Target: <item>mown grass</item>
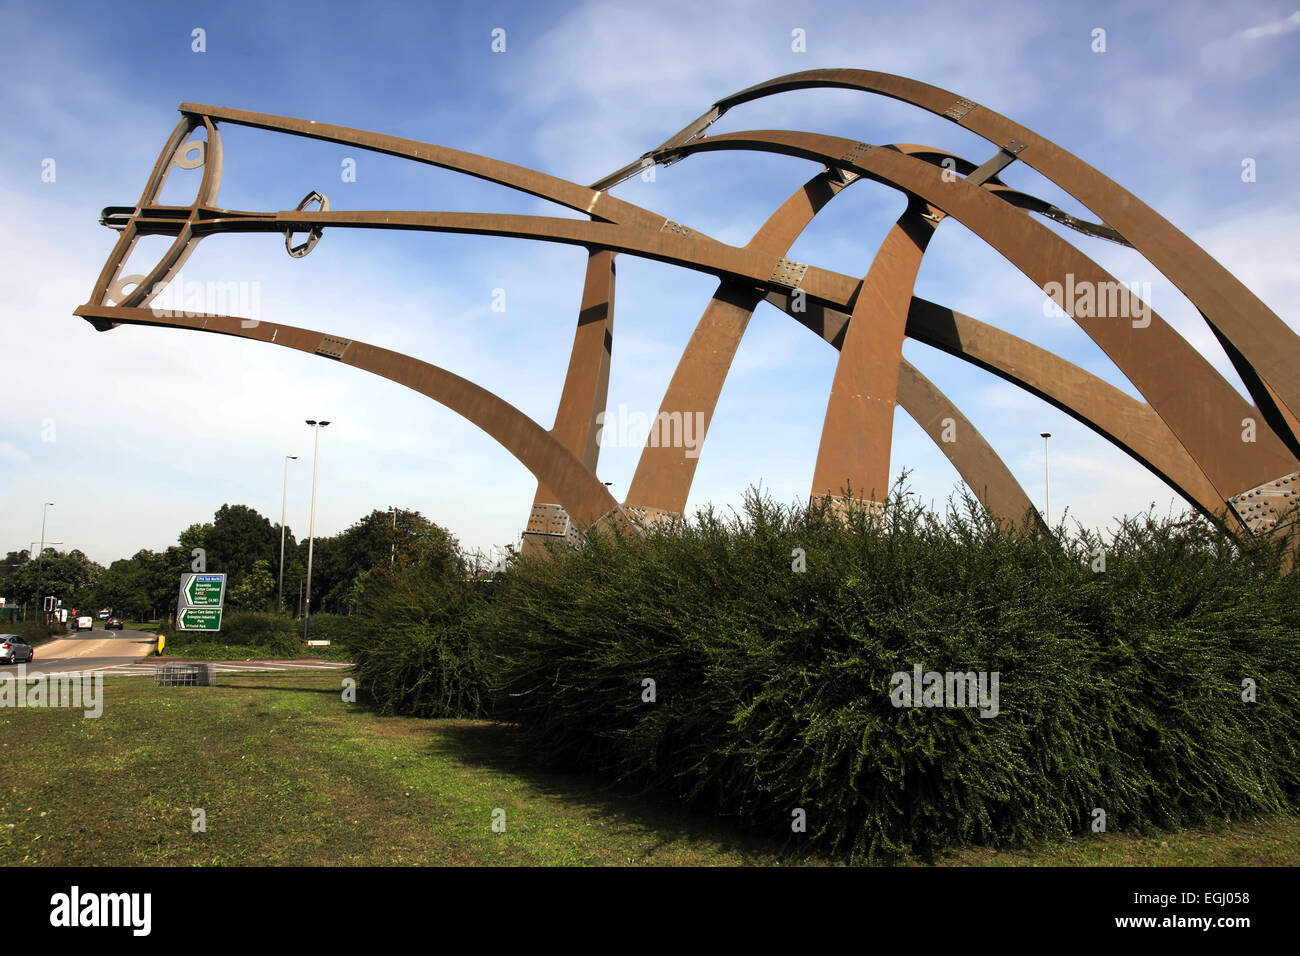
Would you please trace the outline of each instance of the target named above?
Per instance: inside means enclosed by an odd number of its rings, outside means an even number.
[[[68,710],[0,710],[0,865],[778,865],[831,863],[788,835],[768,837],[740,832],[731,821],[684,811],[677,804],[625,794],[589,774],[548,771],[515,752],[519,735],[509,726],[480,721],[387,717],[341,700],[342,674],[223,675],[212,688],[157,688],[146,678],[110,678],[102,717],[93,720]],[[1142,839],[1115,833],[1013,852],[963,850],[940,860],[948,865],[1294,865],[1300,862],[1300,818],[1284,817]],[[194,808],[206,810],[207,832],[191,832]],[[492,813],[499,807],[506,812],[506,832],[492,832]]]
[[[341,700],[340,674],[242,675],[224,675],[213,688],[157,688],[146,678],[109,679],[103,716],[93,720],[65,710],[0,710],[0,864],[57,865],[429,865],[774,864],[800,861],[800,851],[735,833],[717,821],[683,814],[677,808],[613,795],[588,776],[534,772],[508,755],[510,729],[485,722],[382,717]],[[207,811],[207,832],[194,834],[190,826],[195,807]],[[497,807],[506,810],[506,832],[493,832],[492,814]]]
[[[297,659],[349,660],[350,651],[337,644],[321,647],[300,647],[288,654],[283,646],[259,645],[232,645],[200,641],[178,644],[170,638],[165,641],[163,658],[229,661],[240,660]]]

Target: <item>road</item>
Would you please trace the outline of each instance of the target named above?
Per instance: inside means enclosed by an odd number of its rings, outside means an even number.
[[[83,631],[36,646],[34,660],[25,666],[25,676],[32,677],[54,674],[101,671],[109,675],[152,675],[159,662],[180,660],[184,658],[146,658],[154,649],[157,634],[133,630],[111,631],[98,627],[88,631]],[[212,661],[213,669],[218,672],[315,670],[346,669],[353,665],[345,662],[305,659],[299,660]],[[5,664],[0,670],[0,681],[17,677],[18,667]]]
[[[156,636],[147,632],[107,630],[99,627],[88,631],[75,632],[64,638],[57,638],[35,647],[35,658],[27,667],[26,673],[30,676],[52,673],[72,673],[105,669],[142,660],[152,649]],[[0,680],[17,670],[6,665],[0,672]]]

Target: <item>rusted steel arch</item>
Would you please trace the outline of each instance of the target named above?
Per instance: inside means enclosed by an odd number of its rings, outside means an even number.
[[[1012,524],[1023,522],[1028,514],[1037,515],[1027,494],[984,438],[939,389],[899,355],[899,369],[895,375],[897,400],[931,437],[983,504],[999,519]],[[702,446],[724,382],[760,294],[737,283],[722,282],[706,309],[679,361],[660,407],[661,412],[703,411],[706,429],[699,439]],[[624,503],[635,513],[683,514],[699,459],[647,439]],[[845,179],[838,170],[828,170],[811,179],[776,209],[747,245],[783,256],[817,213],[855,178]],[[944,420],[951,420],[961,434],[961,441],[944,441]]]
[[[266,131],[286,133],[320,141],[356,146],[363,149],[463,173],[557,203],[603,221],[617,221],[659,229],[665,219],[643,208],[616,198],[607,193],[525,167],[471,153],[409,139],[302,119],[182,102],[178,108],[183,113]]]
[[[396,143],[393,153],[447,167],[474,166],[464,171],[547,198],[561,193],[569,206],[601,221],[547,220],[543,218],[396,212],[329,213],[323,199],[321,212],[306,211],[307,199],[294,211],[275,213],[241,213],[215,207],[215,189],[203,189],[195,203],[187,207],[160,206],[145,200],[128,217],[105,215],[127,229],[106,269],[120,269],[125,257],[118,252],[143,234],[171,235],[176,239],[163,263],[119,304],[129,306],[147,303],[158,276],[169,276],[200,237],[217,232],[283,232],[287,239],[294,230],[308,230],[315,241],[326,225],[375,228],[400,228],[511,236],[581,244],[590,251],[629,252],[713,274],[726,282],[749,285],[759,293],[801,292],[809,306],[853,311],[861,284],[850,278],[749,249],[735,249],[633,206],[611,202],[602,193],[524,169],[453,151],[431,152],[442,148],[347,130],[350,137],[335,140],[384,151]],[[185,116],[173,137],[182,139],[201,122],[207,132],[215,161],[204,171],[204,184],[220,179],[220,140],[210,116]],[[908,190],[894,178],[869,171],[852,161],[864,159],[856,153],[824,161],[841,176],[862,175]],[[1050,216],[1049,209],[1035,208],[1036,200],[993,183],[982,190],[964,182],[966,193],[1002,193],[1000,207],[1011,204]],[[1015,158],[1014,143],[970,173],[971,178],[988,180]],[[114,310],[105,307],[108,282],[99,282],[97,308],[85,313],[100,328],[110,327]],[[342,128],[292,122],[320,128],[299,130],[304,135],[332,139]],[[986,198],[973,198],[955,191],[979,213]],[[166,149],[154,172],[169,169],[170,157]],[[898,158],[926,167],[925,157],[911,159],[898,152]],[[1056,240],[1055,236],[1021,214],[1019,218]],[[870,149],[866,144],[851,144],[856,152]],[[245,114],[233,122],[264,114]],[[935,178],[932,164],[928,176]]]
[[[1044,520],[1006,464],[977,429],[939,388],[904,358],[899,365],[897,400],[944,454],[985,509],[1005,526],[1019,527],[1028,522],[1042,532],[1049,531]],[[956,440],[945,440],[945,433],[950,426],[955,430]]]
[[[1103,239],[1132,248],[1131,243],[1110,226],[1079,218],[1044,200],[1008,186],[996,176],[989,176],[980,183],[991,193],[1019,208],[1036,213],[1090,237]],[[974,163],[956,154],[932,146],[913,144],[894,144],[890,147],[942,169],[948,169],[967,177],[976,172],[979,167]],[[945,166],[945,161],[952,161],[952,167]]]
[[[914,295],[908,312],[907,336],[992,373],[1056,407],[1100,435],[1155,474],[1202,514],[1217,518],[1228,510],[1228,524],[1235,530],[1242,530],[1229,508],[1229,504],[1152,409],[1098,377],[1048,351],[999,328]],[[850,318],[846,313],[817,306],[798,312],[791,308],[788,295],[768,294],[766,300],[839,349]]]
[[[287,228],[309,229],[318,224],[338,224],[339,216],[347,216],[353,225],[365,225],[367,220],[378,222],[382,218],[389,227],[421,228],[437,219],[436,226],[459,231],[473,231],[491,234],[520,234],[518,221],[510,224],[514,228],[507,228],[504,219],[520,220],[534,217],[504,217],[473,214],[402,213],[322,214],[297,211],[273,214],[232,214],[228,211],[222,211],[226,216],[247,217],[232,219],[233,231],[282,231]],[[585,223],[579,220],[550,220],[572,233],[568,240],[587,244],[587,240],[596,245],[613,243],[610,236],[624,234],[627,230],[612,224]],[[674,255],[661,251],[662,258],[695,268],[701,268],[682,254]],[[747,279],[761,286],[780,283],[763,282],[762,268],[751,267]],[[529,222],[528,236],[554,239],[545,228]],[[225,221],[219,218],[202,222],[202,230],[220,231]],[[657,245],[667,248],[675,244],[673,238],[661,233],[653,237]],[[840,280],[841,291],[854,284],[850,278],[816,271]],[[175,228],[175,221],[162,216],[158,221],[160,228]],[[733,249],[711,240],[710,244],[724,250]],[[471,228],[465,229],[467,219],[475,220]],[[806,280],[800,287],[807,293],[809,284]],[[814,293],[808,296],[815,303],[819,297]],[[593,230],[600,230],[600,234],[591,236]],[[458,217],[465,221],[453,222]]]
[[[813,496],[837,497],[844,488],[857,489],[858,494],[882,505],[888,494],[893,425],[908,307],[925,250],[942,216],[929,204],[909,193],[907,208],[888,232],[870,266],[854,306],[837,361],[821,435],[812,484]]]
[[[740,104],[791,90],[830,87],[875,93],[913,105],[949,119],[1013,155],[1060,187],[1120,234],[1191,301],[1225,345],[1225,349],[1266,420],[1296,458],[1300,452],[1300,337],[1221,264],[1146,204],[1093,167],[1051,141],[991,109],[941,88],[892,74],[858,69],[823,69],[795,73],[762,82],[717,101],[707,112],[664,142],[660,150],[677,147],[699,137],[722,114]],[[608,189],[642,166],[640,161],[597,182],[594,187]]]
[[[1198,353],[1151,309],[1149,325],[1140,329],[1115,327],[1114,322],[1076,315],[1072,301],[1059,303],[1137,387],[1227,498],[1294,472],[1300,464],[1271,429],[1259,429],[1254,444],[1241,441],[1242,421],[1262,418]],[[1019,210],[960,178],[947,182],[928,164],[889,148],[873,148],[837,137],[790,131],[749,131],[699,139],[674,148],[674,156],[709,150],[746,149],[781,153],[841,167],[918,195],[964,224],[1042,288],[1069,275],[1094,289],[1115,289],[1120,315],[1142,314],[1132,303],[1139,300],[1089,257]]]
[[[590,472],[595,473],[599,457],[598,422],[607,405],[608,383],[612,349],[615,287],[615,252],[595,249],[589,255],[573,344],[551,434],[580,459]],[[540,479],[521,541],[521,553],[528,554],[543,546],[546,541],[569,540],[575,528],[557,495]]]
[[[723,280],[706,306],[670,380],[660,406],[661,413],[703,414],[703,431],[697,438],[702,447],[726,378],[743,335],[763,293],[751,283]],[[651,518],[660,512],[678,516],[684,511],[699,458],[663,442],[652,443],[648,435],[624,501]],[[782,258],[815,214],[849,184],[829,169],[811,178],[782,203],[760,227],[745,247]]]
[[[191,225],[178,221],[173,212],[186,207],[153,206],[142,210],[136,221],[142,234],[175,235],[180,228],[190,228],[194,240],[221,233],[286,233],[328,228],[359,228],[452,233],[530,239],[629,253],[724,278],[735,279],[770,290],[790,289],[794,286],[780,278],[786,261],[761,251],[733,247],[671,222],[654,232],[618,223],[524,215],[396,210],[334,211],[290,210],[268,213],[200,208],[200,220]],[[852,303],[860,280],[808,265],[798,286],[809,298],[840,308]]]
[[[219,137],[216,133],[213,118],[327,141],[344,142],[465,172],[592,213],[600,197],[564,181],[515,166],[432,145],[281,117],[204,107],[194,107],[187,104],[182,109],[191,110],[182,120],[182,130],[174,138],[178,141],[201,121],[210,132],[209,140],[217,147],[212,154],[219,156]],[[197,224],[199,207],[214,202],[220,178],[220,164],[208,162],[205,171],[205,186],[185,222],[179,228],[173,250],[188,253],[194,240],[216,229],[220,218],[214,208]],[[151,298],[147,291],[176,270],[179,260],[164,264],[133,293],[134,300],[143,304]],[[660,218],[638,207],[616,201],[608,204],[612,215],[631,218],[641,222],[658,223]],[[141,209],[129,224],[132,238],[150,224],[148,209]],[[176,210],[159,207],[153,211],[165,228],[177,219]],[[155,201],[159,188],[148,189],[140,205],[147,208]],[[177,142],[168,145],[159,161],[160,168],[169,161]]]
[[[191,317],[183,314],[157,315],[152,309],[83,305],[74,311],[81,317],[109,322],[196,330],[260,341],[330,358],[411,388],[449,408],[491,436],[557,495],[576,524],[585,529],[605,518],[629,527],[621,507],[586,465],[545,429],[512,405],[483,388],[444,369],[403,354],[355,340],[341,339],[311,330],[267,322],[250,323],[248,319],[231,315],[200,314]]]

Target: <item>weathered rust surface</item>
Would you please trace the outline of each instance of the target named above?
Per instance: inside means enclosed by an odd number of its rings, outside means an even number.
[[[615,280],[614,252],[596,249],[590,253],[572,349],[552,435],[581,460],[588,470],[595,473],[599,458],[598,418],[606,407],[613,335]],[[556,509],[563,510],[557,502],[557,495],[540,479],[531,514],[521,544],[521,552],[528,553],[547,540],[568,537],[568,528],[557,527]],[[548,513],[549,520],[535,528],[533,519],[540,512]]]
[[[849,488],[859,497],[884,502],[890,487],[890,455],[902,346],[912,292],[925,250],[941,215],[927,203],[913,197],[901,217],[888,233],[863,280],[840,351],[827,408],[812,485],[813,495],[837,495]]]
[[[731,108],[761,98],[793,90],[822,87],[850,89],[883,95],[946,117],[1001,148],[1016,142],[1016,157],[1066,191],[1118,233],[1187,296],[1220,337],[1233,343],[1229,353],[1253,397],[1294,456],[1300,457],[1300,440],[1295,429],[1300,413],[1300,337],[1215,259],[1142,201],[1096,169],[1049,140],[993,110],[938,87],[888,73],[856,69],[820,69],[791,74],[760,83],[717,101],[706,113],[658,148],[671,150],[701,136],[708,126]],[[625,177],[621,171],[596,184],[604,188]]]
[[[772,80],[726,98],[643,158],[589,187],[509,163],[427,143],[298,119],[185,103],[136,206],[106,208],[102,222],[122,233],[80,314],[103,332],[122,322],[207,330],[298,348],[399,381],[453,408],[493,435],[539,478],[529,533],[562,539],[591,526],[636,527],[597,477],[597,417],[606,404],[612,336],[615,255],[624,252],[711,274],[720,282],[670,383],[660,411],[711,414],[754,307],[766,296],[840,350],[813,480],[813,492],[826,495],[850,483],[857,493],[882,496],[888,486],[894,404],[902,404],[936,441],[991,513],[1018,522],[1031,510],[1022,488],[965,416],[900,355],[904,334],[991,371],[1063,409],[1118,445],[1205,513],[1224,513],[1236,533],[1271,533],[1300,473],[1300,339],[1221,266],[1162,218],[1077,157],[983,106],[926,84],[867,70],[817,70]],[[527,238],[585,246],[590,256],[578,323],[554,427],[549,432],[502,400],[442,369],[390,351],[320,332],[220,315],[163,315],[147,308],[204,236],[229,233],[283,233],[291,255],[306,255],[331,228],[384,228]],[[224,157],[217,123],[230,123],[371,150],[475,176],[579,211],[586,219],[409,210],[338,211],[313,191],[295,209],[265,212],[226,210],[216,204]],[[1120,314],[1096,315],[1069,299],[1060,303],[1147,399],[1142,403],[1040,348],[911,294],[927,241],[945,215],[962,222],[1042,288],[1054,282],[1117,290],[1107,303]],[[678,161],[701,150],[776,151],[821,163],[826,168],[788,199],[745,247],[734,247],[607,193],[610,187],[650,163]],[[978,165],[931,146],[885,146],[795,131],[759,131],[707,137],[704,131],[728,109],[759,97],[819,85],[878,92],[945,116],[991,141],[998,151]],[[891,230],[862,280],[786,258],[793,242],[824,203],[860,177],[904,191],[909,209]],[[1189,344],[1089,258],[1032,218],[1031,213],[1138,250],[1192,300],[1223,345],[1256,404],[1244,400]],[[684,508],[698,458],[648,442],[629,490],[628,504],[640,523],[670,520]],[[1003,183],[997,175],[1014,162],[1025,162],[1077,198],[1099,221],[1086,221]],[[176,167],[204,169],[193,203],[185,207],[158,203],[167,174]],[[173,237],[163,257],[142,276],[121,275],[140,236]]]
[[[455,411],[495,439],[534,474],[544,479],[578,527],[586,528],[604,515],[621,513],[621,508],[606,488],[577,456],[537,423],[495,394],[442,368],[390,350],[353,340],[339,361],[409,387]],[[242,317],[212,314],[156,316],[152,310],[139,308],[81,306],[74,313],[88,319],[98,318],[118,323],[184,328],[235,336],[315,354],[322,337],[321,332],[263,321],[251,326]]]

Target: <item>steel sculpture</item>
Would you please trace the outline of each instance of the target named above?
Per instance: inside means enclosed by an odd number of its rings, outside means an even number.
[[[973,101],[905,78],[863,70],[816,70],[774,79],[723,99],[663,144],[590,187],[448,147],[304,120],[186,103],[136,206],[106,208],[100,221],[121,234],[80,315],[103,332],[125,323],[185,328],[249,338],[316,354],[399,382],[446,405],[490,434],[533,473],[539,484],[524,536],[525,551],[609,524],[629,530],[682,515],[699,458],[648,437],[624,502],[618,503],[595,475],[610,372],[617,254],[636,255],[713,275],[719,280],[668,385],[657,421],[699,412],[706,434],[725,380],[753,311],[767,300],[839,350],[810,491],[840,507],[882,508],[889,479],[894,409],[899,404],[923,427],[990,513],[1006,523],[1042,522],[1012,473],[955,404],[901,356],[904,336],[965,360],[1036,395],[1090,427],[1165,481],[1192,506],[1240,535],[1279,533],[1300,493],[1300,338],[1245,287],[1172,225],[1102,174],[1051,142]],[[398,229],[526,238],[584,246],[589,256],[573,345],[554,424],[549,431],[495,395],[452,373],[409,356],[322,332],[220,314],[164,311],[150,306],[203,237],[225,233],[280,233],[290,256],[308,256],[328,228]],[[217,206],[222,167],[221,123],[345,144],[470,175],[551,201],[583,214],[588,219],[411,210],[339,211],[313,190],[292,210],[256,213]],[[959,220],[1050,295],[1117,365],[1146,401],[1140,401],[1057,356],[990,325],[915,296],[913,288],[928,242],[947,217]],[[759,150],[805,158],[823,168],[786,200],[743,247],[730,246],[608,192],[644,168],[715,150]],[[998,149],[980,165],[935,147],[909,144],[877,145],[807,132],[775,130],[704,135],[722,113],[758,98],[812,87],[837,87],[884,95],[943,116],[989,140]],[[908,202],[861,279],[787,259],[791,246],[821,209],[860,178],[901,190]],[[1191,345],[1110,274],[1035,217],[1135,249],[1189,298],[1221,342],[1251,396],[1245,400]],[[1098,219],[1089,222],[1001,182],[998,174],[1015,162],[1023,162],[1068,192]],[[158,200],[171,169],[203,167],[202,180],[192,205],[164,205]],[[121,274],[140,237],[173,237],[168,250],[146,275]],[[1059,292],[1066,287],[1108,290],[1107,314]]]

